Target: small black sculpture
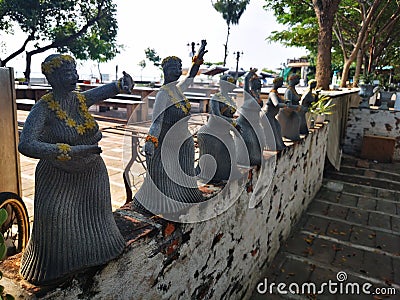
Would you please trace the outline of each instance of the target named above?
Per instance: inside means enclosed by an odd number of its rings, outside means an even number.
[[[281,97],[278,92],[278,90],[283,84],[283,77],[276,77],[273,81],[273,89],[269,93],[268,99],[266,105],[266,115],[272,130],[273,135],[273,139],[267,139],[267,150],[283,150],[286,146],[283,141],[281,133],[281,127],[276,117],[278,113],[281,108],[286,108],[287,106],[283,101]]]
[[[262,162],[262,151],[265,146],[265,134],[261,122],[260,114],[263,103],[259,96],[261,87],[261,82],[256,73],[258,69],[250,69],[250,70],[245,77],[244,96],[244,103],[240,109],[239,108],[240,115],[237,122],[241,129],[240,133],[246,146],[246,154],[248,154],[248,159],[250,166],[260,166]],[[246,165],[246,159],[243,155],[243,149],[238,149],[237,152],[239,156],[238,159],[239,164],[243,164]]]
[[[309,87],[307,91],[302,95],[301,100],[301,104],[302,108],[299,112],[300,122],[300,134],[308,135],[309,131],[307,124],[306,115],[308,109],[312,103],[318,100],[318,94],[313,94],[313,89],[315,89],[317,85],[317,81],[313,79],[308,82]]]
[[[188,76],[181,82],[177,81],[182,74],[182,66],[181,59],[175,56],[166,57],[162,62],[162,66],[164,74],[164,83],[157,94],[154,106],[152,123],[146,140],[145,147],[147,170],[145,181],[134,197],[131,208],[145,215],[161,215],[165,218],[173,219],[191,204],[204,201],[204,197],[197,186],[194,164],[194,140],[188,129],[191,105],[183,93],[192,83],[194,78],[203,62],[203,56],[208,51],[204,49],[207,41],[203,40],[198,52],[193,58],[193,63]]]
[[[241,176],[236,164],[236,156],[235,143],[231,133],[232,131],[238,133],[235,129],[238,125],[233,117],[236,111],[236,105],[229,94],[236,88],[235,81],[233,77],[229,75],[223,75],[220,80],[220,92],[212,96],[210,103],[210,115],[207,124],[201,127],[197,135],[200,152],[200,165],[197,169],[200,178],[214,184],[224,182],[231,178],[237,178]],[[215,159],[216,169],[211,167],[211,163],[207,163],[207,160],[202,162],[202,156],[206,154],[210,155]]]
[[[298,112],[302,108],[299,104],[300,96],[296,91],[295,86],[299,83],[300,79],[299,75],[295,74],[289,75],[289,86],[285,93],[285,100],[287,107],[281,109],[277,117],[278,120],[281,126],[281,130],[282,136],[292,141],[300,141],[300,118]]]

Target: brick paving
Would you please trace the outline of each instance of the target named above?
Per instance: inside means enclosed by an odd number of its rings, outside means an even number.
[[[275,258],[269,265],[264,276],[267,280],[269,288],[273,282],[277,285],[270,290],[275,294],[254,292],[252,300],[272,299],[400,299],[400,163],[385,164],[345,157],[342,162],[341,172],[329,171],[325,174],[323,186]],[[294,288],[302,283],[315,284],[317,291],[305,288],[303,293],[294,294],[288,293],[284,295],[278,292],[277,284],[284,282],[286,292],[290,284]],[[361,287],[367,283],[373,285],[368,290],[371,294],[366,294],[361,291],[359,295],[355,295],[350,287],[354,283]],[[337,293],[330,293],[327,285],[322,293],[318,292],[324,284],[328,284],[330,279],[338,288]],[[378,295],[376,288],[386,288],[386,295]],[[336,278],[339,273],[348,279],[340,281]],[[342,294],[339,287],[343,287]]]

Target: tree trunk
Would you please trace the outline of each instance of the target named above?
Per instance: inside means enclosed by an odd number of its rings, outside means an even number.
[[[28,85],[30,85],[30,81],[31,65],[31,58],[32,56],[30,52],[26,52],[26,68],[24,74],[25,78],[28,83]]]
[[[19,55],[24,51],[25,51],[27,44],[34,39],[34,35],[35,31],[33,31],[26,39],[20,48],[16,51],[7,57],[3,60],[0,60],[0,65],[1,67],[5,67],[8,62]]]
[[[350,67],[352,63],[353,62],[349,59],[345,60],[343,67],[341,82],[341,87],[346,87],[346,83],[348,80]]]
[[[360,49],[358,52],[357,56],[356,65],[355,75],[354,78],[353,87],[358,87],[359,79],[361,72],[362,65],[363,61],[363,49]]]
[[[228,25],[227,35],[226,39],[226,43],[224,45],[224,57],[223,66],[227,65],[226,64],[227,57],[228,53],[228,43],[230,32],[230,26]]]
[[[318,20],[319,27],[318,42],[318,49],[316,69],[316,79],[319,87],[325,90],[329,89],[329,85],[331,76],[331,59],[332,37],[332,29],[336,12],[337,12],[340,0],[313,0],[313,4],[315,13]]]

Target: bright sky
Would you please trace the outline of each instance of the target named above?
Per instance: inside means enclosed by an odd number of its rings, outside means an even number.
[[[183,68],[190,65],[189,48],[187,44],[193,41],[197,43],[206,38],[208,52],[205,57],[205,61],[216,62],[223,61],[224,49],[223,45],[226,39],[227,25],[221,14],[212,7],[211,0],[172,0],[168,1],[156,0],[137,1],[115,0],[118,8],[117,18],[119,27],[118,42],[126,46],[113,61],[100,65],[101,72],[110,74],[111,79],[115,79],[115,69],[118,64],[120,74],[124,70],[133,75],[135,79],[140,79],[141,69],[137,64],[146,57],[144,51],[147,47],[154,48],[161,58],[170,55],[179,56],[183,61]],[[306,54],[305,49],[295,48],[287,48],[275,43],[269,43],[264,39],[274,30],[279,30],[283,27],[275,22],[275,18],[272,13],[263,9],[264,0],[251,0],[240,20],[238,25],[232,25],[228,45],[227,68],[236,69],[236,51],[244,52],[239,61],[239,67],[247,70],[251,67],[277,69],[289,58],[299,57]],[[82,78],[92,73],[98,77],[97,64],[86,62],[77,69]],[[152,62],[147,62],[147,66],[142,73],[143,80],[154,80],[161,72],[152,66]],[[33,75],[40,71],[40,62],[53,51],[33,58],[32,65]],[[22,71],[25,67],[23,58],[10,62],[9,66],[13,66],[18,71]],[[20,45],[21,38],[15,43],[15,38],[7,43],[8,50],[11,42],[16,44],[14,48]],[[17,72],[17,77],[23,74]]]

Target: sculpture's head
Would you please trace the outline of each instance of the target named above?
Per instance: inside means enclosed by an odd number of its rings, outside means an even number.
[[[300,76],[298,74],[294,73],[292,74],[288,77],[288,82],[290,86],[292,86],[297,85],[300,81]]]
[[[42,73],[46,76],[46,78],[52,87],[56,89],[64,89],[69,91],[73,91],[76,87],[79,77],[77,73],[76,67],[76,63],[73,57],[69,55],[61,54],[52,54],[47,57],[41,64]]]
[[[250,78],[250,90],[254,92],[258,92],[258,94],[261,90],[262,84],[260,79],[256,74]]]
[[[282,87],[284,81],[283,77],[275,77],[273,80],[273,84],[275,89],[281,87]]]
[[[169,56],[165,58],[164,58],[161,64],[166,82],[172,82],[178,80],[179,78],[182,74],[182,62],[180,58],[175,56]]]
[[[312,89],[316,88],[317,84],[317,81],[315,79],[311,79],[313,80],[308,81],[309,88]]]
[[[226,81],[233,84],[235,83],[235,81],[234,77],[228,74],[225,74],[220,77],[220,81]]]
[[[234,90],[236,88],[235,81],[234,77],[228,74],[225,74],[220,77],[220,87],[222,92],[230,92]]]

